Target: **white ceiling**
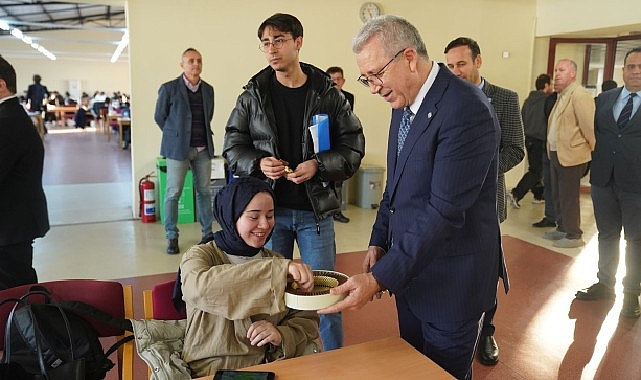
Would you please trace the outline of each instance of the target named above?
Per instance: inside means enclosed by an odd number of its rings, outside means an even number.
[[[109,61],[114,52],[126,29],[126,20],[124,6],[89,3],[66,3],[48,0],[1,0],[0,5],[0,20],[7,22],[10,26],[19,28],[24,34],[56,55],[57,60],[104,61]],[[0,30],[0,53],[7,58],[48,59],[42,54],[20,40],[10,35],[8,31]],[[128,50],[124,49],[120,59],[128,60]]]

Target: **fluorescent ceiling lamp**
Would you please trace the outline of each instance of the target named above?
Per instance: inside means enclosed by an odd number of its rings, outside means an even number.
[[[111,63],[115,63],[119,58],[121,54],[124,49],[128,44],[129,40],[128,31],[125,31],[119,43],[110,60]]]
[[[33,42],[32,38],[24,34],[21,30],[17,28],[12,28],[5,20],[0,20],[0,29],[4,30],[8,30],[11,35],[20,40],[26,44],[30,46],[44,55],[49,59],[54,61],[56,60],[56,56],[45,48],[44,47]]]

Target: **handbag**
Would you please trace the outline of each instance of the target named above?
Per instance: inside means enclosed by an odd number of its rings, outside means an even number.
[[[85,358],[74,358],[74,343],[68,318],[62,307],[53,301],[51,295],[45,290],[33,290],[28,292],[19,299],[10,299],[2,302],[16,301],[8,317],[4,337],[4,354],[0,368],[0,380],[85,380]],[[52,317],[51,311],[56,312],[55,317],[60,317],[64,324],[64,342],[48,342],[46,349],[42,340],[50,334],[40,328],[38,314],[34,312],[34,307],[42,311],[46,310],[48,319]],[[45,304],[30,304],[28,298],[37,294],[45,296]],[[14,351],[15,346],[19,346],[21,342],[27,345],[19,352]],[[66,351],[63,360],[57,351],[62,347]],[[40,313],[40,318],[44,321],[44,316]]]

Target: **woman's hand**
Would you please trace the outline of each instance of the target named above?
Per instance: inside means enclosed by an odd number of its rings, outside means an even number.
[[[299,288],[304,291],[307,292],[313,291],[314,283],[313,273],[310,266],[302,263],[291,261],[288,268],[288,273],[291,278],[297,283]]]
[[[260,347],[266,344],[270,343],[276,346],[280,346],[282,343],[282,337],[280,333],[276,327],[270,322],[265,320],[260,320],[254,322],[251,324],[247,333],[247,337],[250,341],[250,344]]]

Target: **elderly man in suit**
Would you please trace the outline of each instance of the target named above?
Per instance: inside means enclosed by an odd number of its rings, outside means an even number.
[[[623,72],[624,87],[610,90],[599,95],[596,102],[595,131],[596,144],[592,159],[590,183],[595,217],[598,231],[598,245],[599,253],[597,283],[576,293],[576,299],[583,300],[610,299],[614,297],[614,289],[619,259],[620,236],[622,227],[625,233],[626,249],[625,253],[626,273],[623,282],[624,299],[621,315],[625,317],[638,318],[641,314],[639,299],[641,292],[641,213],[641,162],[638,158],[641,145],[641,113],[638,109],[641,105],[641,46],[627,52],[624,59]]]
[[[518,95],[513,91],[489,83],[480,73],[482,62],[481,50],[477,42],[471,38],[459,37],[449,43],[444,50],[448,67],[454,74],[478,88],[485,94],[495,110],[499,122],[501,133],[499,152],[499,162],[497,196],[497,209],[499,222],[503,222],[507,217],[507,211],[506,190],[504,174],[522,161],[525,155],[524,140],[524,132],[519,104]],[[499,348],[494,337],[495,327],[493,321],[497,308],[496,304],[486,311],[483,327],[479,343],[479,359],[482,364],[493,365],[499,361]]]
[[[211,125],[214,109],[214,88],[199,77],[202,71],[202,56],[196,49],[188,48],[183,52],[180,66],[183,70],[183,74],[171,81],[165,83],[160,87],[154,115],[155,121],[162,131],[160,154],[166,158],[167,166],[167,182],[164,209],[164,219],[165,234],[168,241],[167,254],[179,254],[177,219],[178,215],[178,202],[181,195],[187,170],[190,166],[193,173],[196,192],[196,213],[201,226],[202,242],[211,241],[213,220],[211,190],[211,163],[214,153]]]
[[[417,29],[403,18],[387,15],[372,20],[363,26],[352,43],[361,74],[359,81],[390,104],[393,109],[389,132],[386,186],[373,229],[363,269],[365,273],[353,276],[344,284],[331,290],[333,294],[348,293],[344,300],[319,312],[323,313],[359,308],[386,289],[395,294],[401,337],[458,379],[470,379],[473,359],[484,312],[494,305],[499,275],[503,276],[507,289],[507,274],[504,263],[496,207],[496,198],[500,129],[488,99],[470,84],[458,79],[446,67],[431,60]]]
[[[0,256],[0,290],[38,282],[36,270],[32,267],[33,255],[33,239],[44,236],[49,229],[49,224],[46,200],[42,185],[44,150],[43,143],[35,127],[16,96],[16,72],[12,65],[0,56],[0,163]]]

